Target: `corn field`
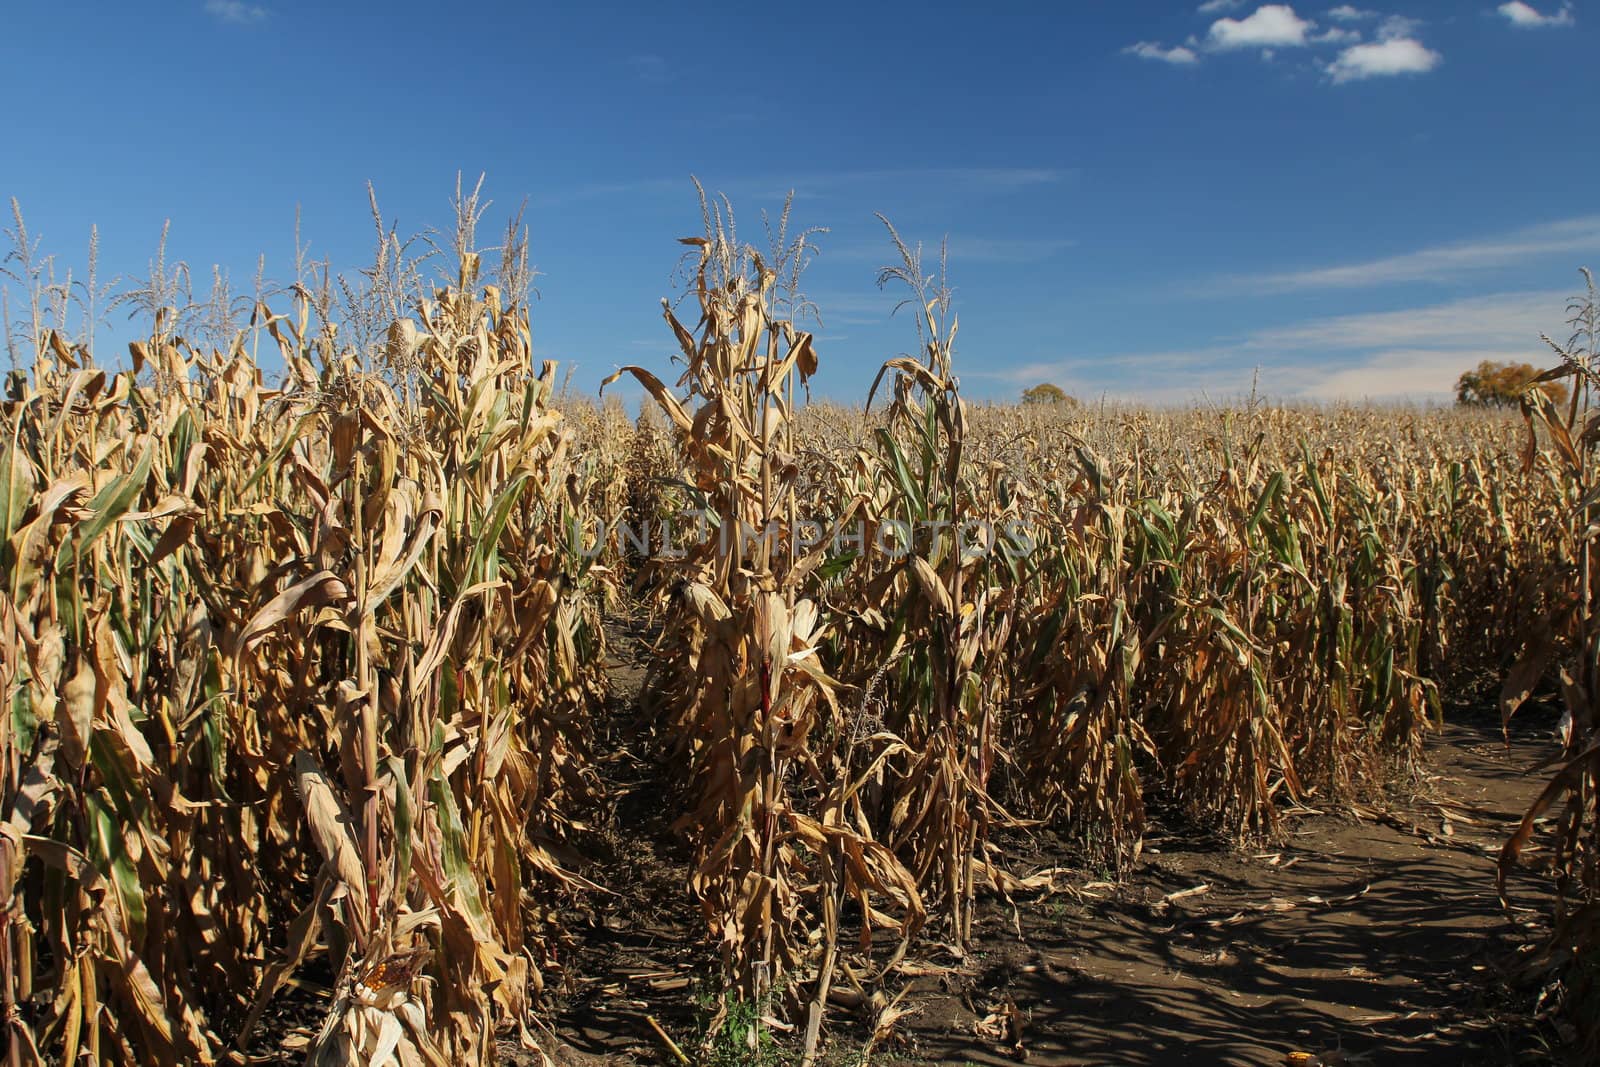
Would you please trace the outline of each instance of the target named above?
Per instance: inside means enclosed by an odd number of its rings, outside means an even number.
[[[10,1063],[246,1062],[274,999],[311,969],[332,977],[314,1039],[284,1052],[311,1064],[493,1062],[508,1042],[535,1049],[548,999],[574,981],[563,907],[609,890],[583,856],[606,798],[607,621],[627,613],[654,619],[658,635],[638,722],[672,784],[666,799],[692,858],[682,882],[720,956],[719,987],[789,1026],[805,1063],[822,1048],[835,984],[876,988],[924,944],[969,949],[977,900],[1019,893],[1005,832],[1047,824],[1115,871],[1137,858],[1156,795],[1233,840],[1271,838],[1292,806],[1338,807],[1415,772],[1448,705],[1502,686],[1502,711],[1551,690],[1566,704],[1564,760],[1502,857],[1507,872],[1536,834],[1555,840],[1562,897],[1550,962],[1575,1005],[1598,1002],[1592,959],[1600,885],[1600,759],[1592,694],[1600,689],[1593,334],[1556,346],[1552,373],[1576,382],[1568,409],[1529,392],[1524,420],[1473,412],[1264,406],[1179,410],[975,406],[962,397],[951,291],[892,230],[884,285],[903,288],[917,349],[885,361],[862,408],[804,402],[825,351],[802,326],[796,287],[811,234],[758,251],[739,242],[722,204],[688,247],[687,299],[662,311],[681,377],[624,367],[647,396],[640,416],[560,390],[555,365],[533,360],[527,300],[483,280],[479,256],[463,250],[453,276],[350,340],[303,287],[277,313],[260,300],[225,345],[190,341],[162,309],[124,371],[46,326],[0,404],[0,981]],[[693,512],[710,532],[660,552],[586,536]]]

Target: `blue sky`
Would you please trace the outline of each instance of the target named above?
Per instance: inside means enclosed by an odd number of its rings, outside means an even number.
[[[1182,403],[1243,393],[1259,367],[1262,390],[1279,398],[1445,397],[1460,370],[1482,358],[1539,359],[1538,331],[1557,332],[1580,265],[1600,265],[1599,149],[1593,131],[1600,5],[1462,0],[1352,5],[1073,0],[1044,4],[705,5],[310,3],[289,0],[50,4],[10,0],[0,44],[0,85],[8,102],[0,146],[0,196],[15,196],[46,251],[80,270],[90,223],[100,227],[103,272],[142,276],[167,218],[171,253],[207,277],[216,263],[247,289],[261,254],[271,277],[289,276],[296,205],[314,254],[354,271],[370,252],[365,182],[403,233],[446,223],[456,172],[487,173],[491,236],[525,196],[542,296],[532,315],[538,353],[575,364],[584,389],[626,362],[667,372],[671,341],[659,317],[680,246],[700,223],[690,175],[731,196],[747,236],[792,187],[798,224],[829,227],[805,286],[821,309],[819,394],[859,401],[880,361],[915,345],[912,325],[873,281],[891,251],[873,212],[931,248],[948,235],[960,328],[956,366],[969,396],[1002,400],[1043,379],[1083,396]]]

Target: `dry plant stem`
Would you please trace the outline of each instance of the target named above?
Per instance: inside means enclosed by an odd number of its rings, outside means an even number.
[[[1521,402],[1529,436],[1523,470],[1531,476],[1543,466],[1552,467],[1564,496],[1561,553],[1578,582],[1576,590],[1556,588],[1555,609],[1529,637],[1502,689],[1501,708],[1505,726],[1548,669],[1557,666],[1565,714],[1561,726],[1564,760],[1501,852],[1498,889],[1504,901],[1508,876],[1537,832],[1538,820],[1559,803],[1553,857],[1558,891],[1553,937],[1544,963],[1560,984],[1570,1014],[1579,1021],[1585,1049],[1600,1049],[1600,1031],[1593,1024],[1595,1006],[1600,1003],[1600,984],[1582,961],[1597,948],[1596,916],[1600,914],[1600,712],[1593,701],[1600,690],[1600,621],[1596,617],[1596,554],[1600,549],[1600,506],[1594,478],[1593,450],[1600,441],[1600,416],[1589,407],[1594,379],[1596,295],[1592,276],[1585,272],[1588,291],[1571,306],[1574,335],[1566,346],[1544,338],[1560,363],[1530,382]],[[1563,415],[1540,384],[1570,378],[1571,398]],[[1541,436],[1551,444],[1548,450],[1539,449]]]
[[[455,258],[435,286],[371,205],[380,244],[370,272],[349,279],[302,257],[282,314],[257,298],[247,327],[222,274],[196,304],[186,269],[161,250],[120,306],[148,316],[132,374],[109,371],[65,318],[62,290],[78,284],[35,249],[10,261],[22,325],[7,336],[25,371],[0,396],[0,991],[10,1043],[5,1061],[196,1062],[257,1053],[255,1023],[315,954],[339,975],[313,1064],[363,1062],[397,1040],[408,1063],[484,1062],[523,1029],[572,956],[555,916],[603,890],[572,867],[600,796],[606,647],[601,618],[632,584],[663,623],[646,725],[677,777],[673,812],[694,856],[689,889],[722,956],[724,991],[767,1018],[804,1019],[801,1058],[817,1061],[835,979],[882,983],[936,915],[940,943],[970,943],[981,895],[1020,891],[990,833],[1011,819],[1046,822],[1110,869],[1126,870],[1140,851],[1148,790],[1158,787],[1200,825],[1235,840],[1277,835],[1286,803],[1331,808],[1414,768],[1444,700],[1473,690],[1514,649],[1503,712],[1554,686],[1567,710],[1564,759],[1502,856],[1505,875],[1537,836],[1562,891],[1550,972],[1579,1006],[1600,896],[1600,756],[1592,694],[1600,690],[1592,305],[1548,374],[1577,384],[1561,406],[1530,394],[1524,424],[1481,412],[1278,408],[1006,407],[968,403],[956,378],[949,285],[891,230],[919,346],[885,364],[864,409],[803,403],[818,355],[795,319],[805,243],[780,236],[765,257],[737,240],[728,203],[703,200],[706,234],[689,242],[686,317],[663,315],[685,367],[677,384],[629,367],[653,403],[640,417],[563,392],[555,366],[533,360],[524,294],[532,273],[513,224],[495,284],[483,284],[473,238],[485,201],[462,185],[455,228],[435,243]],[[571,531],[618,518],[675,518],[697,507],[715,527],[672,557],[604,543],[589,555]],[[794,535],[808,517],[831,527],[814,546]],[[287,368],[282,385],[268,384],[257,354]]]
[[[672,1055],[675,1060],[686,1067],[692,1062],[681,1048],[664,1030],[653,1016],[646,1016],[647,1022],[666,1048]]]
[[[519,1031],[553,961],[547,917],[562,897],[596,890],[554,859],[594,790],[583,709],[602,691],[605,649],[597,618],[608,577],[566,550],[554,500],[583,499],[596,474],[574,466],[570,433],[546,403],[555,368],[532,362],[523,309],[478,286],[470,256],[458,276],[391,331],[424,383],[409,411],[400,391],[340,343],[317,293],[297,294],[289,317],[257,306],[253,324],[290,370],[284,388],[267,388],[245,342],[205,351],[178,339],[166,305],[132,355],[153,381],[105,372],[57,332],[41,337],[28,381],[13,383],[0,406],[0,648],[6,717],[1,723],[0,846],[6,865],[1,1004],[48,1004],[33,1029],[44,1055],[101,1062],[206,1061],[221,1055],[221,1022],[246,1006],[246,1032],[315,943],[325,945],[340,976],[322,1051],[342,1063],[371,1055],[395,1024],[409,1053],[433,1063],[493,1056],[495,1030]],[[37,917],[50,968],[16,941],[18,904]],[[379,1004],[353,996],[357,975],[378,983]],[[172,271],[158,260],[150,292],[171,292]],[[9,1048],[31,1063],[27,1041]]]

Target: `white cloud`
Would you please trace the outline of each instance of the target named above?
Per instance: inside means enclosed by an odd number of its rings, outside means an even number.
[[[1585,216],[1527,227],[1505,234],[1438,246],[1360,263],[1308,270],[1231,278],[1206,288],[1204,292],[1273,293],[1326,289],[1344,289],[1417,282],[1437,282],[1453,279],[1474,271],[1502,267],[1540,256],[1600,251],[1600,216]]]
[[[1376,43],[1359,44],[1345,49],[1327,69],[1330,78],[1336,84],[1381,77],[1423,73],[1433,70],[1442,60],[1442,56],[1412,38],[1389,38]]]
[[[1341,50],[1332,63],[1318,63],[1333,84],[1432,71],[1444,58],[1415,38],[1422,22],[1402,15],[1387,15],[1343,3],[1326,11],[1327,19],[1347,25],[1320,25],[1314,20],[1301,17],[1290,4],[1264,4],[1244,18],[1222,17],[1213,21],[1202,42],[1191,36],[1185,44],[1168,47],[1153,41],[1141,41],[1122,50],[1140,58],[1177,65],[1191,65],[1200,61],[1202,51],[1256,50],[1264,61],[1272,62],[1279,49],[1328,46]],[[1243,6],[1243,0],[1210,0],[1198,9],[1201,13],[1214,13]],[[1375,19],[1374,41],[1363,42],[1363,33],[1348,24]]]
[[[1384,17],[1377,30],[1377,35],[1380,40],[1414,37],[1423,24],[1421,20],[1400,15],[1390,15]]]
[[[953,263],[996,263],[1017,264],[1034,263],[1050,259],[1077,245],[1077,240],[1061,237],[1035,236],[1016,238],[999,238],[954,234],[947,237],[949,257]],[[881,263],[885,257],[883,242],[879,240],[866,243],[825,246],[825,253],[829,260],[871,261]]]
[[[1142,41],[1123,49],[1125,53],[1135,55],[1141,58],[1179,65],[1195,64],[1198,58],[1193,50],[1182,45],[1166,48],[1155,42]]]
[[[1208,41],[1212,47],[1223,50],[1244,48],[1295,47],[1305,46],[1308,42],[1308,34],[1314,27],[1314,23],[1300,18],[1291,6],[1273,4],[1263,6],[1244,19],[1223,18],[1218,20],[1209,28]]]
[[[1512,0],[1512,2],[1504,3],[1497,8],[1498,13],[1508,19],[1514,26],[1522,28],[1538,28],[1572,26],[1575,22],[1570,3],[1565,3],[1556,14],[1546,15],[1522,0]]]
[[[204,7],[206,12],[221,21],[236,24],[247,24],[262,21],[269,13],[266,8],[240,0],[206,0]]]
[[[1288,383],[1295,398],[1332,401],[1447,401],[1453,396],[1455,383],[1462,373],[1475,367],[1483,360],[1525,362],[1531,346],[1521,345],[1516,347],[1449,351],[1396,349],[1382,352],[1354,365],[1337,368],[1326,367],[1308,368],[1294,374],[1270,375],[1268,381],[1275,379]]]
[[[1545,354],[1537,337],[1560,327],[1569,297],[1565,291],[1499,293],[1394,311],[1312,318],[1287,326],[1257,330],[1234,340],[1191,349],[1097,354],[967,374],[1019,386],[1046,380],[1071,381],[1080,395],[1128,396],[1146,403],[1178,403],[1248,392],[1259,368],[1259,386],[1269,396],[1291,400],[1449,400],[1458,375],[1485,359],[1538,362]],[[1162,383],[1153,389],[1143,384],[1153,379]]]
[[[1242,348],[1281,355],[1322,353],[1313,363],[1296,362],[1262,374],[1272,391],[1319,399],[1447,399],[1459,374],[1483,360],[1537,361],[1548,357],[1538,337],[1560,326],[1568,299],[1564,292],[1521,292],[1496,294],[1392,312],[1347,315],[1310,321],[1292,327],[1259,331],[1248,338]],[[1361,353],[1354,361],[1341,353]]]
[[[1566,318],[1567,292],[1550,291],[1499,293],[1397,311],[1362,313],[1320,318],[1292,326],[1255,331],[1239,347],[1280,353],[1390,349],[1457,349],[1465,347],[1520,348],[1531,352],[1539,346],[1539,332],[1555,329]]]

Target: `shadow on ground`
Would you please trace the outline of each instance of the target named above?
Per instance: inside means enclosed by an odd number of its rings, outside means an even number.
[[[975,931],[976,947],[965,960],[930,954],[906,998],[915,1009],[871,1055],[879,1063],[1010,1064],[1021,1060],[1017,1050],[981,1034],[980,1020],[1012,1003],[1022,1013],[1022,1047],[1030,1065],[1267,1065],[1298,1049],[1378,1066],[1557,1063],[1508,978],[1519,950],[1541,934],[1548,897],[1544,879],[1532,874],[1513,879],[1513,910],[1501,908],[1493,880],[1499,848],[1544,780],[1528,770],[1554,751],[1548,724],[1538,713],[1519,723],[1508,749],[1495,718],[1474,712],[1460,717],[1434,741],[1419,789],[1363,810],[1364,817],[1311,814],[1290,819],[1281,844],[1244,852],[1158,822],[1134,871],[1114,887],[1087,873],[1061,877],[1058,892],[1019,902],[988,901]],[[665,819],[660,770],[626,754],[645,748],[641,737],[611,770],[621,794],[608,844],[589,874],[616,892],[589,920],[573,956],[577,987],[558,1019],[559,1059],[572,1063],[674,1062],[649,1019],[684,1043],[704,1024],[695,981],[715,963],[686,886],[688,855]],[[846,1018],[833,1026],[830,1062],[857,1063],[866,1031]],[[1071,853],[1035,838],[1033,868],[1071,866]],[[614,643],[634,666],[645,655],[642,630],[614,635]],[[635,692],[644,675],[635,669],[624,680]]]

